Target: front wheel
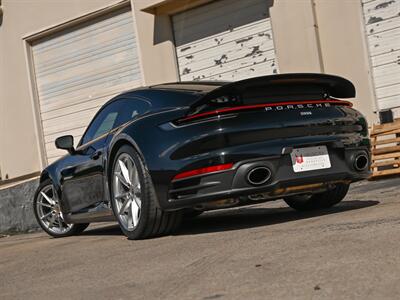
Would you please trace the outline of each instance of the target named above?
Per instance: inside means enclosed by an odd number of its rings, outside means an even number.
[[[50,180],[44,180],[39,186],[35,194],[33,203],[34,213],[36,219],[42,229],[51,236],[58,238],[59,237],[65,237],[78,234],[84,231],[90,224],[69,224],[65,222],[62,212],[60,208],[58,196],[52,183]]]
[[[284,201],[292,208],[299,211],[307,211],[323,209],[329,208],[335,205],[344,199],[349,189],[349,184],[338,184],[335,188],[322,193],[315,194],[311,195],[300,195],[292,196],[284,198]]]
[[[164,212],[158,206],[154,188],[149,174],[141,158],[132,147],[125,145],[120,148],[116,154],[114,159],[110,181],[111,193],[111,203],[114,214],[124,234],[130,239],[140,239],[173,233],[179,227],[182,217],[182,211]]]

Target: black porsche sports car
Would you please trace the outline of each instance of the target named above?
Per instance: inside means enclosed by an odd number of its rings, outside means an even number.
[[[366,119],[347,101],[336,99],[355,97],[355,88],[351,82],[338,76],[318,74],[282,74],[248,79],[236,82],[183,82],[157,85],[128,91],[113,98],[102,107],[93,119],[75,149],[72,136],[61,136],[56,141],[56,147],[67,150],[68,154],[50,165],[42,172],[39,186],[34,199],[34,212],[41,227],[51,236],[60,237],[80,233],[92,222],[117,220],[124,234],[131,240],[167,234],[177,229],[183,216],[195,216],[207,210],[245,205],[283,198],[290,207],[299,210],[310,210],[328,208],[340,202],[345,196],[351,183],[369,177],[370,155],[370,144]]]

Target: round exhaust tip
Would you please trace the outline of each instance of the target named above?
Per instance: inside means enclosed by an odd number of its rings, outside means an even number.
[[[366,154],[360,154],[356,156],[354,160],[354,168],[358,171],[364,171],[368,166],[369,160]]]
[[[250,170],[247,175],[247,180],[250,184],[255,185],[261,185],[267,182],[271,177],[271,171],[268,167],[260,166],[261,167],[256,167]]]

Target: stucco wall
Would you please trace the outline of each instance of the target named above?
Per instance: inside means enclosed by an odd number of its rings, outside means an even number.
[[[323,66],[324,72],[343,76],[351,80],[356,85],[357,95],[353,102],[355,107],[361,111],[368,119],[370,123],[376,121],[377,116],[373,113],[376,108],[369,58],[366,46],[361,3],[357,0],[339,0],[333,1],[319,0],[315,0],[316,13],[319,35]]]
[[[317,73],[322,71],[319,51],[318,47],[317,34],[311,0],[294,1],[290,0],[275,0],[273,6],[270,10],[271,16],[274,41],[280,73],[295,72],[315,72]]]
[[[141,0],[137,1],[133,0],[131,5],[134,9],[134,17],[136,21],[137,35],[139,42],[140,52],[143,69],[143,76],[145,85],[149,85],[166,82],[174,82],[179,80],[178,69],[177,70],[173,33],[170,19],[168,15],[155,16],[155,15],[143,12],[142,9],[157,1],[151,0]]]

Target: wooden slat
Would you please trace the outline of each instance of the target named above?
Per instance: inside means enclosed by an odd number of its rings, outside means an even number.
[[[395,158],[400,157],[400,152],[396,152],[396,153],[383,154],[375,155],[372,156],[372,160],[374,161],[382,159]]]
[[[396,169],[391,169],[387,170],[377,171],[372,174],[371,178],[374,178],[384,176],[400,174],[400,168],[394,168]]]
[[[391,139],[387,139],[376,141],[378,140],[371,141],[371,143],[373,146],[380,145],[396,143],[400,143],[400,138],[393,138]]]
[[[389,131],[384,131],[380,133],[376,134],[378,133],[371,133],[372,136],[376,135],[379,136],[377,135],[384,136],[391,135],[400,133],[400,129],[393,129]]]
[[[371,166],[372,168],[386,166],[396,166],[396,167],[400,166],[400,159],[394,159],[396,160],[391,159],[393,160],[387,160],[373,163]]]
[[[391,124],[386,124],[386,126],[379,129],[373,129],[373,131],[371,133],[372,137],[374,135],[386,135],[398,133],[397,131],[400,130],[400,124],[398,123],[389,123]]]
[[[391,123],[387,124],[389,123],[383,124],[374,124],[372,128],[375,129],[381,129],[385,128],[389,125],[398,124],[400,125],[400,119],[397,119],[395,120]]]
[[[373,154],[376,155],[386,154],[389,153],[396,152],[400,151],[400,146],[393,146],[391,147],[387,147],[377,148],[373,150]]]

